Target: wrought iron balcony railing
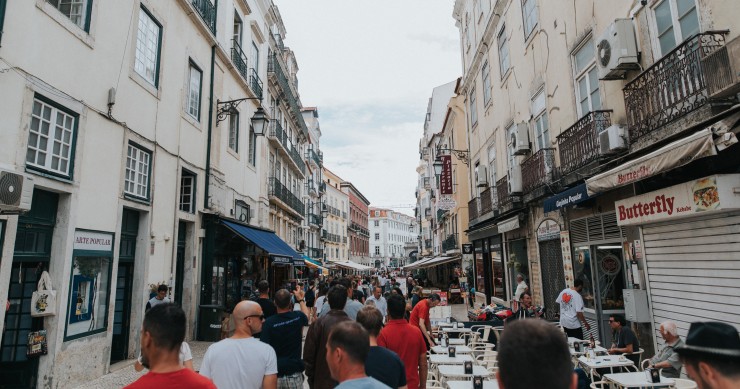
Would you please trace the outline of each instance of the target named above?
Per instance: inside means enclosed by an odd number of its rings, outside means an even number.
[[[293,118],[302,132],[307,135],[308,134],[308,130],[300,110],[298,98],[294,93],[289,79],[284,72],[277,55],[273,53],[268,62],[268,73],[273,74],[279,87],[281,96],[287,103]]]
[[[322,230],[321,233],[321,239],[326,240],[328,239],[328,232],[326,230]]]
[[[469,221],[471,221],[471,222],[479,217],[479,207],[478,202],[479,204],[479,198],[477,197],[469,201],[468,204]]]
[[[198,13],[211,32],[215,35],[216,33],[216,16],[215,7],[211,1],[212,0],[191,0],[191,3]]]
[[[459,235],[455,233],[447,236],[445,240],[442,243],[442,248],[444,251],[453,250],[457,248],[458,236]]]
[[[598,159],[600,152],[599,133],[607,128],[611,125],[611,110],[601,110],[599,111],[592,111],[585,115],[570,127],[564,131],[557,137],[560,159],[560,168],[563,174],[567,174],[590,163]]]
[[[480,207],[479,216],[482,216],[494,210],[493,205],[494,204],[493,197],[493,193],[495,193],[495,188],[489,187],[480,193]]]
[[[249,71],[247,57],[238,42],[234,39],[232,39],[231,59],[235,67],[244,80],[247,81],[249,80]],[[209,0],[201,0],[207,2]]]
[[[323,249],[315,248],[307,248],[306,251],[308,254],[308,256],[314,259],[323,259]]]
[[[524,193],[528,193],[541,186],[552,183],[553,179],[553,174],[555,170],[555,148],[543,148],[538,151],[523,161],[521,166],[522,170],[522,189]]]
[[[309,224],[317,226],[321,226],[323,222],[322,216],[311,213],[309,213],[308,216]]]
[[[508,176],[504,176],[503,178],[499,179],[496,183],[496,191],[498,202],[498,207],[503,207],[512,203],[513,200],[509,193]]]
[[[326,191],[326,184],[325,182],[321,182],[319,185],[319,192],[321,193],[325,193]],[[339,216],[339,214],[335,215],[338,216]]]
[[[268,195],[274,196],[296,212],[302,217],[305,213],[304,205],[302,201],[285,186],[281,183],[277,177],[269,177],[269,191]]]
[[[681,117],[703,106],[708,101],[704,71],[701,62],[701,58],[724,46],[726,32],[712,31],[698,34],[689,38],[655,63],[626,85],[623,90],[628,124],[630,143]]]
[[[281,145],[284,151],[290,158],[294,162],[295,166],[304,176],[306,167],[305,162],[301,159],[300,154],[290,142],[285,131],[278,120],[272,120],[270,123],[270,129],[268,135],[271,138]]]
[[[317,166],[321,167],[321,159],[319,158],[319,154],[316,153],[313,149],[314,148],[308,148],[306,152],[306,159],[313,163]]]
[[[258,98],[262,99],[263,93],[263,83],[259,76],[258,77],[257,71],[253,68],[251,68],[249,74],[249,83],[250,87],[255,94]]]

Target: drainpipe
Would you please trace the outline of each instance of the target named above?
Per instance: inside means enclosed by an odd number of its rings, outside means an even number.
[[[211,163],[210,159],[211,155],[212,131],[213,123],[213,106],[215,63],[216,44],[212,45],[212,46],[210,81],[209,102],[208,120],[207,141],[205,176],[204,208],[205,209],[209,209],[209,196],[210,174],[210,167]]]

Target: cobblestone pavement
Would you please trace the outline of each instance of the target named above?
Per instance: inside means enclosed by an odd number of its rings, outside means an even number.
[[[111,372],[80,387],[80,389],[108,389],[121,388],[135,381],[146,373],[146,370],[141,372],[136,372],[133,366],[135,359],[129,360],[117,363],[111,366]],[[213,342],[207,342],[191,341],[189,343],[193,357],[193,362],[195,370],[199,370],[204,355],[207,349]],[[460,321],[467,321],[467,310],[465,305],[461,304],[456,304],[450,306],[453,317]],[[304,389],[309,387],[304,383]]]

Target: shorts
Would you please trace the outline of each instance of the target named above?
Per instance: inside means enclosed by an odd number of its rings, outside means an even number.
[[[302,372],[298,372],[282,376],[278,376],[277,383],[277,389],[303,389],[304,376]]]

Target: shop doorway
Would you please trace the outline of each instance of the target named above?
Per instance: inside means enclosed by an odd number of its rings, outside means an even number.
[[[111,364],[129,358],[129,343],[131,330],[130,326],[131,308],[132,310],[131,300],[136,248],[136,241],[138,236],[139,218],[139,212],[128,209],[123,209],[121,231],[121,238],[119,254],[118,274],[116,282],[116,295],[114,313],[113,333],[111,349]]]
[[[559,294],[565,287],[565,278],[562,257],[562,252],[559,239],[556,239],[539,242],[539,253],[541,265],[543,296],[543,302],[545,310],[544,317],[549,320],[555,320],[559,314],[559,308],[555,302]]]
[[[31,211],[19,217],[8,294],[9,309],[6,313],[4,331],[0,348],[0,388],[31,388],[36,387],[38,372],[38,357],[26,358],[27,343],[29,332],[45,329],[43,318],[34,318],[30,316],[32,294],[37,288],[37,283],[42,271],[48,270],[51,254],[52,236],[55,223],[59,198],[58,194],[34,189]]]

